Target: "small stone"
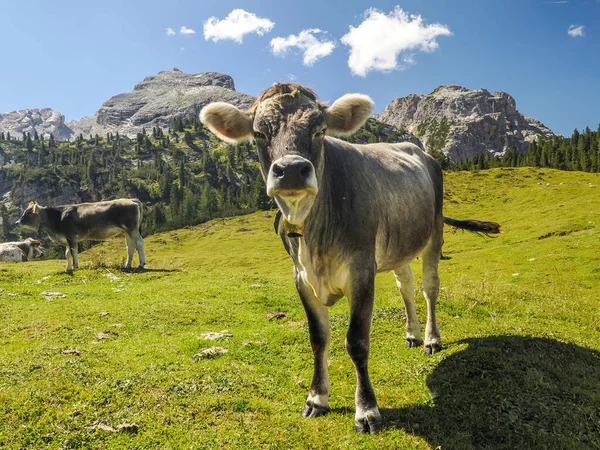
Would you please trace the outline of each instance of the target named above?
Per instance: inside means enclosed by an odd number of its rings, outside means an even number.
[[[216,332],[208,332],[202,333],[201,337],[207,340],[213,340],[226,339],[233,336],[232,334],[227,331],[229,330],[222,330],[224,331]]]
[[[215,347],[208,348],[201,351],[197,354],[193,356],[196,358],[208,358],[224,354],[228,352],[228,350],[222,347],[221,347],[213,346]]]

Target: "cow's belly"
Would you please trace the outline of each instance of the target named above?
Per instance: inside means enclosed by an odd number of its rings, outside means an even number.
[[[407,265],[418,256],[419,256],[429,242],[433,228],[433,215],[423,213],[410,221],[393,227],[383,227],[378,230],[375,242],[375,259],[378,272],[390,271]]]
[[[94,230],[91,230],[84,234],[79,236],[79,240],[105,240],[115,236],[120,233],[124,232],[124,230],[120,228],[116,227],[109,227],[111,228],[106,228]]]

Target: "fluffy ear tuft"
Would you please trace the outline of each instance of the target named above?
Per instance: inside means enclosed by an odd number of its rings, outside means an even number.
[[[246,114],[233,105],[222,102],[214,102],[204,107],[200,113],[200,120],[206,126],[219,138],[229,143],[235,144],[252,140],[253,134],[252,119]]]
[[[369,96],[361,94],[346,94],[334,102],[333,105],[326,110],[327,134],[340,136],[349,135],[353,133],[365,123],[372,111],[374,103]]]

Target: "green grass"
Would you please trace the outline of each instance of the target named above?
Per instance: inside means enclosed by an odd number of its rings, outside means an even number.
[[[600,175],[535,169],[506,169],[472,173],[447,173],[445,214],[459,219],[476,218],[501,222],[503,232],[496,240],[446,230],[444,254],[452,259],[440,262],[442,289],[437,313],[445,350],[431,357],[404,347],[404,310],[391,273],[377,277],[370,370],[384,421],[384,430],[376,436],[356,435],[353,425],[355,373],[343,345],[348,313],[347,301],[342,301],[330,311],[333,332],[330,358],[331,414],[313,421],[300,416],[312,375],[312,357],[304,314],[293,285],[291,263],[272,229],[273,214],[260,213],[213,222],[146,238],[148,271],[127,273],[118,269],[125,259],[124,240],[113,240],[80,255],[81,269],[70,275],[64,273],[64,260],[0,265],[0,447],[9,449],[62,448],[126,449],[205,448],[284,448],[600,449]],[[137,432],[109,432],[89,426],[100,421],[113,427],[125,423],[138,424]],[[227,330],[233,336],[216,342],[203,339],[201,333]],[[203,358],[195,355],[212,345],[226,348],[226,354]],[[268,320],[266,312],[286,311],[286,319]],[[419,316],[424,324],[425,306],[421,293],[417,296]],[[413,266],[418,287],[421,273],[418,261]],[[40,295],[45,291],[61,292],[65,297]]]

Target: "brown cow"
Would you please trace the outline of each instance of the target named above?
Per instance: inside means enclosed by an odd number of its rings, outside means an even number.
[[[229,142],[255,141],[268,195],[274,198],[282,214],[284,225],[280,231],[283,243],[294,263],[294,279],[307,315],[314,358],[314,375],[303,416],[318,417],[328,412],[329,382],[326,360],[331,336],[327,309],[344,296],[349,297],[350,317],[346,340],[346,348],[356,368],[357,379],[355,424],[359,432],[377,432],[381,425],[381,418],[368,370],[375,273],[393,270],[407,310],[406,338],[409,348],[423,344],[414,301],[414,292],[410,262],[421,254],[423,263],[423,284],[428,314],[425,332],[425,352],[429,354],[439,351],[442,345],[434,311],[439,288],[438,267],[442,247],[444,223],[474,232],[497,233],[500,225],[491,222],[463,221],[448,218],[442,215],[443,191],[442,171],[435,160],[412,143],[354,145],[329,136],[353,134],[371,114],[373,103],[368,96],[356,94],[345,95],[328,107],[319,102],[313,91],[293,83],[276,84],[263,92],[249,110],[242,111],[230,104],[218,102],[207,105],[201,112],[201,121],[219,137]]]

